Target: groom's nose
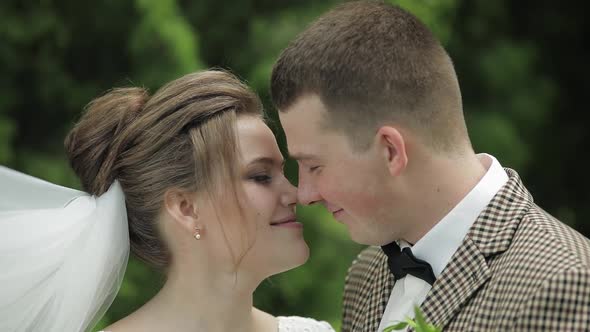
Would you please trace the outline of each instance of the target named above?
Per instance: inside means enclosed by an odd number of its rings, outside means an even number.
[[[297,193],[297,197],[299,204],[305,205],[309,205],[317,203],[322,201],[322,198],[313,182],[309,179],[307,175],[301,174],[300,171]]]

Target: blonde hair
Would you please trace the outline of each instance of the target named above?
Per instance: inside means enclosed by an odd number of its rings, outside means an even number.
[[[237,181],[238,152],[235,125],[238,115],[262,116],[262,105],[257,95],[231,73],[210,70],[186,75],[163,86],[152,97],[144,88],[116,88],[90,102],[80,120],[65,138],[65,147],[72,167],[80,179],[84,190],[95,195],[100,195],[108,189],[115,179],[119,181],[125,194],[132,253],[156,268],[164,269],[170,265],[170,255],[156,224],[166,189],[173,188],[194,192],[206,190],[211,193],[219,192],[220,184],[230,182],[233,186]]]

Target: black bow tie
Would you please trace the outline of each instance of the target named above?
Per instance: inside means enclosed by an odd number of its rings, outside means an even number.
[[[408,246],[402,250],[396,242],[391,243],[381,247],[386,255],[387,255],[389,268],[393,275],[396,281],[404,277],[409,274],[425,281],[431,285],[435,282],[436,278],[433,272],[431,265],[425,261],[418,259],[412,254],[411,250]]]

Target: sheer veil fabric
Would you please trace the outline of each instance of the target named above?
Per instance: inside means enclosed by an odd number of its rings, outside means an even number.
[[[0,166],[0,331],[85,331],[93,327],[112,303],[122,282],[129,255],[129,239],[124,195],[119,183],[115,181],[107,192],[99,197],[92,196],[84,192],[56,185]]]

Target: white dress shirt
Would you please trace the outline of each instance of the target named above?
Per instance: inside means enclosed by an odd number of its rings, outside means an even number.
[[[411,248],[414,256],[429,263],[432,267],[435,276],[437,279],[461,244],[469,229],[495,195],[508,180],[508,176],[498,161],[493,156],[486,154],[478,154],[479,159],[487,169],[486,173],[473,189],[438,223]],[[377,332],[382,332],[384,328],[406,319],[414,317],[414,307],[422,304],[431,288],[431,285],[424,281],[411,275],[407,276],[396,281]],[[408,243],[402,241],[398,242],[401,248],[408,247]]]

